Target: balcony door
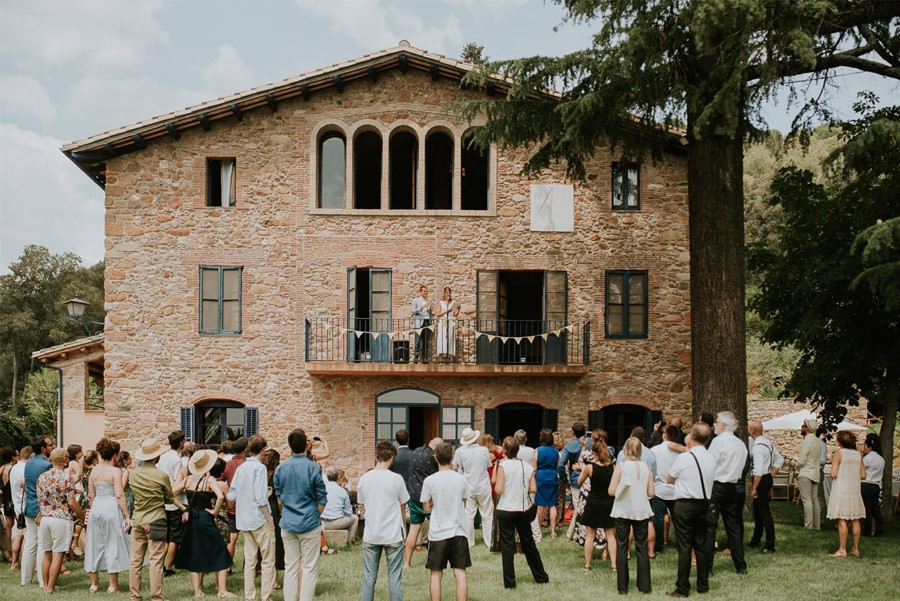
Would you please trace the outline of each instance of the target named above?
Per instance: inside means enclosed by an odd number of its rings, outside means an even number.
[[[366,332],[360,335],[348,332],[348,361],[392,362],[392,344],[390,336],[386,334],[379,335],[380,331],[387,333],[392,330],[391,303],[391,291],[392,271],[387,268],[360,268],[355,266],[348,269],[347,299],[348,321],[348,328],[357,332]]]
[[[477,330],[486,334],[507,337],[520,337],[537,336],[559,330],[567,324],[567,271],[511,270],[479,270],[477,274]],[[567,360],[567,337],[564,331],[557,335],[549,335],[546,340],[538,336],[531,341],[523,339],[502,341],[496,337],[492,342],[485,335],[477,339],[477,362],[492,364],[565,364]]]

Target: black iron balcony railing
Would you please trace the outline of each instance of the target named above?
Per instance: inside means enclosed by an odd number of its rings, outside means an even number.
[[[555,321],[527,320],[469,320],[435,321],[429,325],[417,324],[411,319],[369,319],[315,318],[305,320],[305,361],[310,362],[392,363],[427,363],[509,365],[587,365],[589,361],[590,324]]]

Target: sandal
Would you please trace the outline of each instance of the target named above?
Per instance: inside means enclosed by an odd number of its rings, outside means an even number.
[[[325,555],[333,555],[335,552],[335,550],[330,548],[326,546],[321,548],[321,553]]]
[[[836,551],[832,556],[832,557],[837,558],[845,558],[848,556],[847,555],[846,551]]]
[[[586,565],[581,568],[583,572],[587,572],[591,571],[591,566],[588,566]]]
[[[109,586],[106,592],[109,594],[113,594],[122,593],[122,589],[116,588]]]
[[[60,575],[65,575],[67,576],[74,575],[74,572],[63,566],[60,570]]]
[[[95,585],[91,585],[89,589],[90,594],[91,593],[95,593],[99,592],[99,586]]]

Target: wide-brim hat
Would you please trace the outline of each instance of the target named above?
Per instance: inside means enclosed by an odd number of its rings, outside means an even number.
[[[167,451],[157,440],[147,439],[142,442],[138,450],[134,451],[134,458],[143,461],[151,460],[158,457]]]
[[[208,449],[196,451],[191,457],[188,467],[190,473],[196,475],[203,474],[212,469],[218,456],[214,450]]]
[[[816,418],[811,418],[804,421],[804,423],[810,432],[816,434],[818,427],[818,422]]]
[[[462,433],[460,440],[460,445],[467,446],[477,441],[481,434],[479,430],[473,430],[470,428],[465,428]]]

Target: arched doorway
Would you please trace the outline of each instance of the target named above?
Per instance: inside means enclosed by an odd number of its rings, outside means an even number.
[[[440,396],[431,392],[412,388],[402,388],[382,392],[376,396],[375,417],[375,427],[376,441],[387,440],[393,441],[397,430],[406,429],[409,433],[410,439],[408,444],[409,448],[418,448],[439,435],[446,441],[455,444],[465,427],[472,427],[474,410],[471,406],[454,406],[442,405]]]
[[[547,409],[537,403],[515,402],[501,405],[493,409],[485,409],[485,432],[491,434],[499,445],[505,436],[512,436],[517,430],[522,429],[527,433],[529,446],[537,447],[541,429],[546,428],[557,431],[558,411],[554,409]]]
[[[599,410],[589,412],[589,429],[601,428],[608,433],[608,442],[618,451],[630,435],[633,428],[638,427],[643,427],[647,433],[647,439],[652,433],[653,427],[661,418],[661,412],[648,409],[640,405],[626,404],[619,404],[609,406]]]

